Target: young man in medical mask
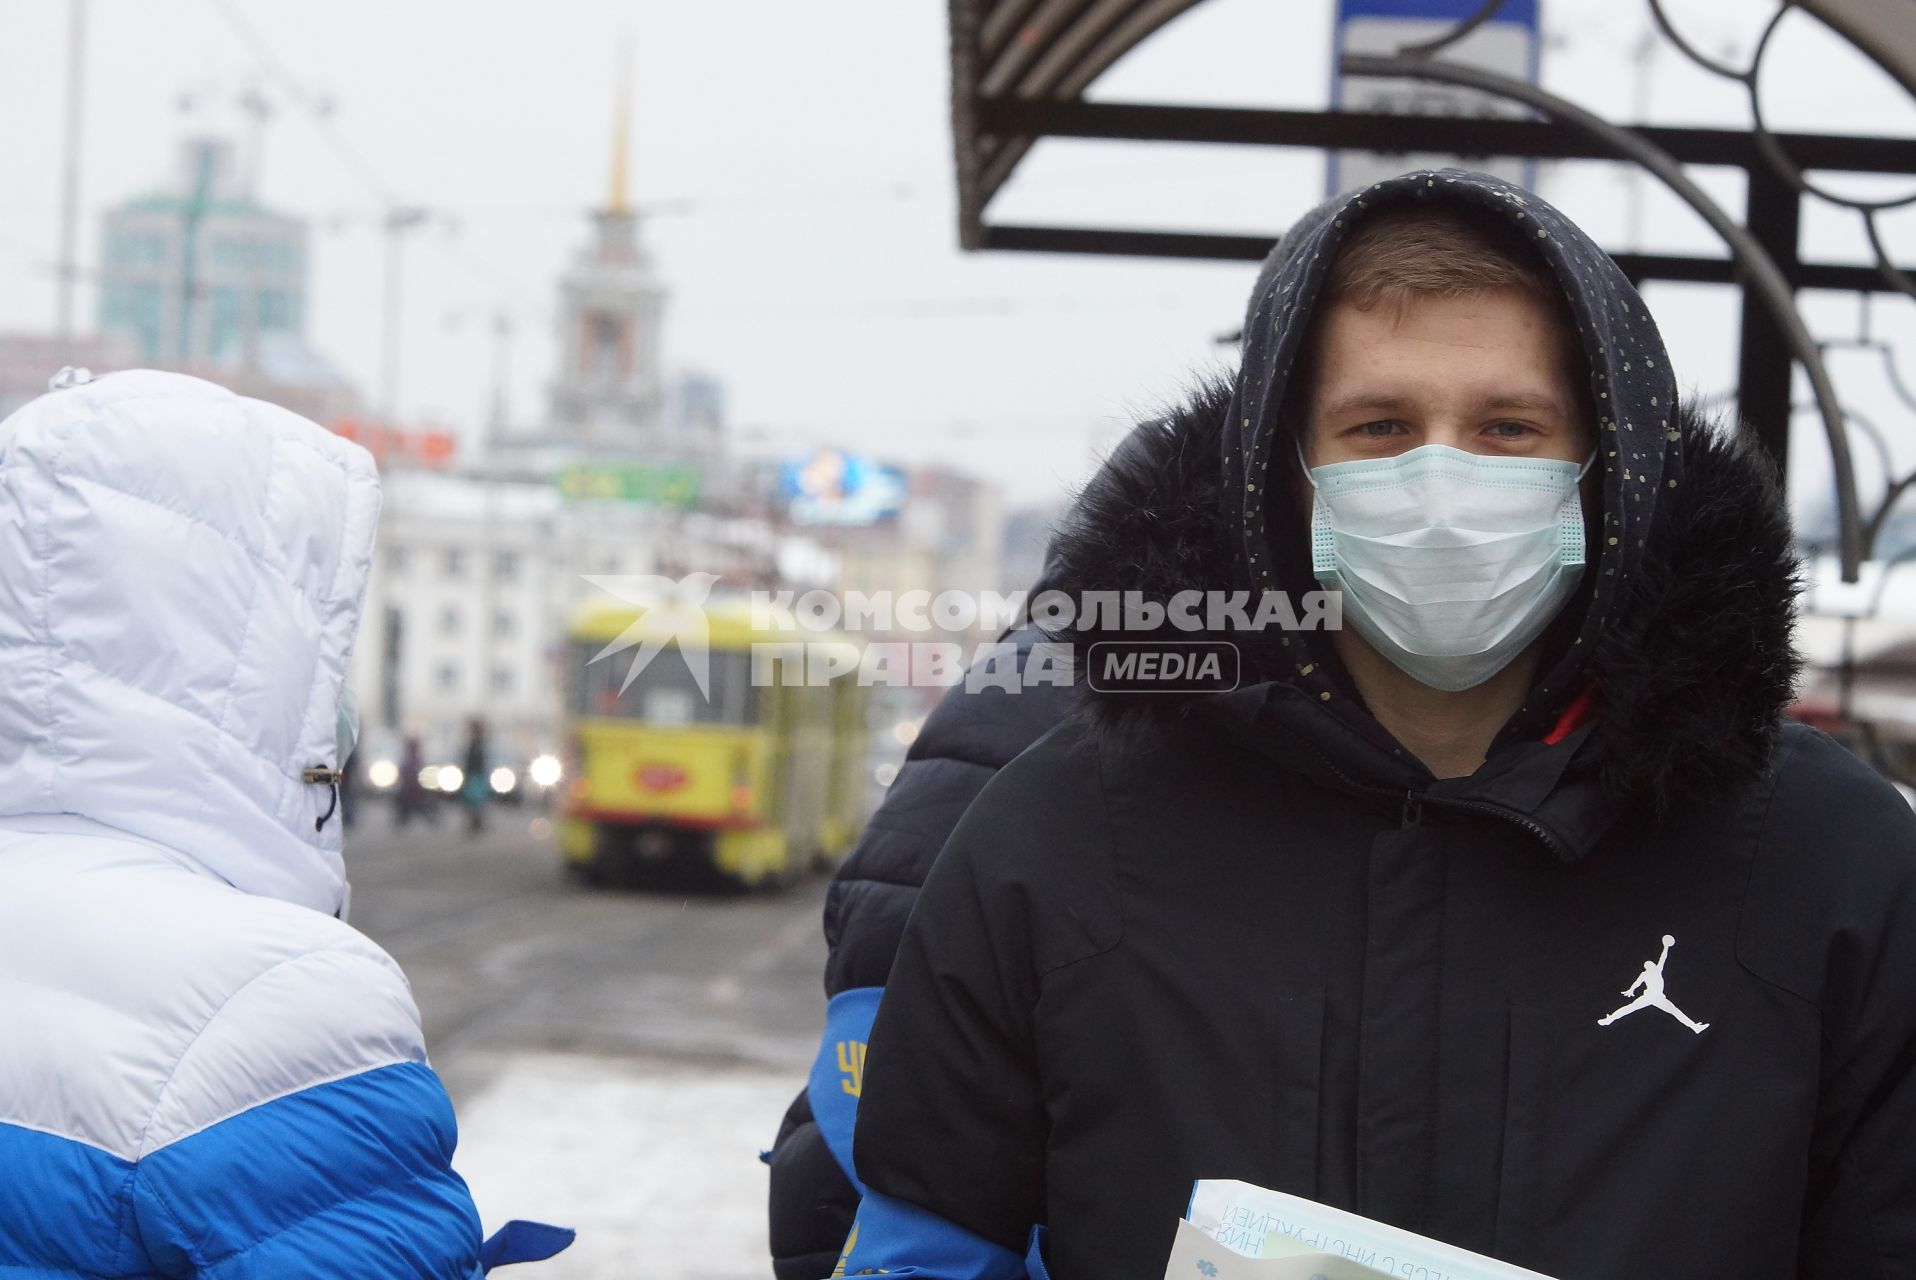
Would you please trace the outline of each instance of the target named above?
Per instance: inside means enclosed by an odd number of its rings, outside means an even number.
[[[1146,449],[1101,473],[1066,520],[1059,554],[1078,600],[1132,591],[1153,631],[1079,629],[1084,708],[988,784],[946,845],[908,925],[870,1040],[854,1151],[865,1195],[843,1273],[1157,1280],[1195,1178],[1242,1178],[1556,1275],[1896,1276],[1916,1252],[1916,822],[1892,788],[1822,735],[1782,720],[1797,666],[1790,644],[1796,569],[1787,519],[1767,464],[1734,434],[1681,409],[1660,336],[1629,281],[1577,227],[1535,196],[1486,175],[1427,170],[1392,180],[1314,213],[1255,298],[1239,373],[1181,407]],[[1201,606],[1204,632],[1172,625],[1183,592],[1305,595],[1341,591],[1342,629],[1248,630]],[[1099,668],[1102,639],[1163,646],[1228,645],[1236,658],[1219,678],[1158,688]]]

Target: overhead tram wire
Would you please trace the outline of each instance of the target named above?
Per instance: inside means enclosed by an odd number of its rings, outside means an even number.
[[[233,0],[209,0],[209,4],[277,89],[300,108],[314,123],[322,140],[380,204],[379,220],[385,225],[402,211],[422,209],[401,199],[397,188],[339,127],[326,96],[310,88],[289,66],[241,13]],[[510,273],[460,245],[457,250],[444,240],[436,241],[444,254],[473,276],[502,291],[529,292]],[[457,211],[436,207],[421,210],[436,218],[460,220]]]
[[[399,204],[395,189],[364,154],[354,147],[333,122],[324,96],[309,89],[290,69],[230,0],[208,0],[211,5],[237,39],[247,48],[262,71],[268,75],[283,93],[308,113],[319,127],[322,137],[346,166],[387,206]]]

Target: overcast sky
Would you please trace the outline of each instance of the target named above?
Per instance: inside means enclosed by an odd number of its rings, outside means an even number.
[[[401,402],[404,417],[474,427],[491,401],[490,316],[511,315],[510,403],[519,422],[537,421],[554,356],[554,279],[588,234],[583,213],[605,196],[618,43],[629,35],[635,56],[632,188],[651,215],[643,233],[670,288],[666,363],[720,377],[743,442],[757,450],[836,442],[903,460],[944,458],[1001,482],[1017,501],[1053,495],[1084,472],[1088,450],[1225,358],[1213,339],[1239,322],[1250,266],[961,253],[956,248],[944,3],[933,0],[569,0],[543,5],[462,0],[226,0],[275,62],[268,67],[215,0],[92,0],[83,176],[85,261],[94,261],[99,208],[170,181],[176,144],[189,131],[241,132],[234,98],[257,85],[280,107],[262,140],[264,200],[315,222],[310,338],[371,395],[378,381],[381,256],[375,225],[385,194],[442,213],[408,248]],[[1043,145],[992,210],[1001,219],[1275,232],[1323,195],[1323,162],[1315,153],[1063,142]],[[0,331],[47,329],[53,318],[66,5],[62,0],[8,0],[0,65]],[[1106,74],[1094,97],[1289,107],[1322,105],[1328,83],[1331,0],[1208,0]],[[1916,132],[1916,115],[1885,77],[1800,12],[1786,19],[1764,97],[1778,127]],[[1545,84],[1614,118],[1629,118],[1641,84],[1631,52],[1648,19],[1640,0],[1545,0]],[[1707,393],[1731,382],[1736,300],[1728,290],[1661,289],[1650,294],[1683,377]],[[1650,117],[1660,121],[1745,124],[1741,96],[1664,49],[1649,69]],[[1542,189],[1610,247],[1623,247],[1628,186],[1609,165],[1546,169]],[[1773,8],[1769,0],[1672,0],[1670,10],[1708,50],[1739,59]],[[1713,238],[1694,216],[1651,192],[1647,248],[1712,251]],[[1828,258],[1858,258],[1854,220],[1811,210],[1805,247]],[[1895,420],[1880,370],[1847,356],[1837,366],[1856,400]],[[372,177],[345,161],[305,104],[322,95],[336,104],[330,126]],[[1853,330],[1853,303],[1810,307],[1828,334]],[[1885,306],[1878,327],[1916,343],[1905,300]],[[1734,210],[1741,207],[1740,177],[1713,173],[1707,185]],[[1891,219],[1892,238],[1916,256],[1916,224]]]

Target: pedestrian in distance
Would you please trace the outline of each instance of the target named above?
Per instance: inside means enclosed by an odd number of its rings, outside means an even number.
[[[488,764],[489,753],[486,727],[483,718],[473,717],[469,723],[460,796],[467,814],[467,835],[477,835],[483,831],[485,823],[485,808],[490,798],[491,788]]]
[[[418,1012],[398,965],[350,924],[335,786],[356,732],[341,696],[372,563],[380,482],[367,452],[293,413],[179,374],[62,372],[53,390],[0,423],[0,1094],[0,1274],[43,1280],[280,1277],[308,1280],[471,1280],[498,1265],[550,1256],[571,1232],[512,1223],[488,1240],[453,1159],[453,1106],[426,1057]]]
[[[416,735],[410,735],[405,739],[394,796],[395,827],[403,828],[413,818],[423,818],[431,823],[437,821],[437,797],[427,789],[421,778],[426,765],[422,743]]]
[[[1236,375],[1199,391],[1080,496],[1054,547],[1062,588],[1079,600],[1135,594],[1123,617],[1080,607],[1068,636],[1084,682],[1065,719],[988,781],[943,847],[905,927],[860,1065],[853,1164],[864,1193],[839,1272],[1158,1280],[1195,1179],[1237,1178],[1355,1212],[1563,1279],[1654,1275],[1902,1276],[1916,1239],[1916,819],[1892,786],[1822,733],[1784,718],[1799,663],[1790,642],[1799,569],[1773,467],[1746,437],[1685,405],[1656,325],[1622,271],[1572,222],[1534,194],[1488,174],[1423,169],[1353,194],[1310,216],[1254,298]],[[1216,676],[1135,657],[1196,644],[1233,657]]]

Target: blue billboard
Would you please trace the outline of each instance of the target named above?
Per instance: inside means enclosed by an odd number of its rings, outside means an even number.
[[[828,447],[783,465],[778,492],[794,522],[806,524],[869,525],[898,516],[908,490],[903,472],[863,456]]]

